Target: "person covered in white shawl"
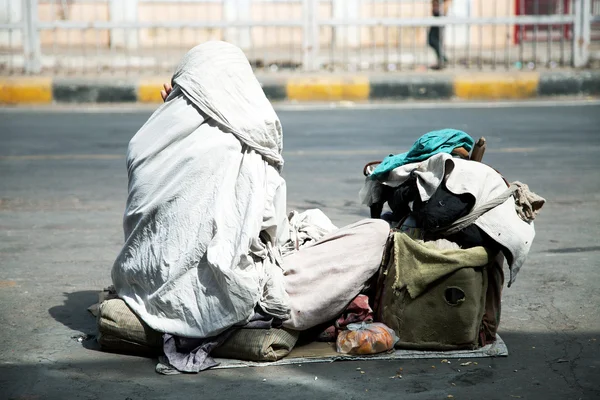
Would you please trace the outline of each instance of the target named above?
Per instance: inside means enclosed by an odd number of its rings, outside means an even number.
[[[285,182],[279,173],[283,165],[281,125],[241,50],[224,42],[208,42],[194,48],[183,58],[172,79],[173,89],[167,99],[130,141],[127,153],[129,192],[124,219],[125,244],[112,268],[112,279],[118,294],[149,326],[159,331],[187,337],[211,337],[232,326],[249,321],[257,304],[270,315],[283,319],[289,318],[288,298],[283,286],[277,243],[288,240]]]
[[[283,165],[281,125],[241,49],[223,42],[208,42],[195,47],[186,54],[162,94],[164,103],[130,141],[127,154],[129,193],[124,219],[125,245],[113,265],[112,278],[118,294],[140,318],[157,331],[188,338],[208,338],[249,321],[258,311],[283,321],[287,328],[303,330],[335,318],[362,289],[377,270],[390,227],[382,220],[363,221],[319,238],[312,235],[321,236],[335,228],[321,212],[313,212],[300,218],[291,213],[292,220],[306,221],[290,225],[286,211],[286,185],[280,174]],[[301,249],[297,244],[300,230],[305,245]],[[311,229],[306,223],[320,224],[319,229]]]

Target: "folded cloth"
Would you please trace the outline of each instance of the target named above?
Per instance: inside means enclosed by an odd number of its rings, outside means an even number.
[[[370,176],[371,179],[379,179],[392,170],[400,166],[411,163],[424,160],[438,153],[446,153],[450,154],[454,149],[461,147],[468,151],[472,150],[474,143],[473,138],[466,133],[462,131],[454,129],[444,129],[430,132],[422,136],[416,141],[408,152],[396,155],[391,155],[385,158],[375,169]]]
[[[447,189],[452,193],[459,195],[467,193],[475,198],[474,209],[496,199],[507,191],[507,184],[498,172],[483,163],[455,158],[448,154],[440,153],[418,163],[406,164],[391,171],[383,183],[389,186],[399,186],[416,174],[419,194],[422,201],[429,201],[444,179]],[[476,219],[474,223],[502,248],[510,268],[509,287],[514,282],[518,272],[525,261],[535,236],[535,228],[533,222],[529,223],[522,220],[515,210],[515,198],[511,195],[506,201],[490,210]]]
[[[290,301],[290,319],[283,322],[285,328],[303,331],[328,322],[341,315],[348,305],[366,286],[368,282],[379,269],[383,253],[389,234],[389,224],[383,220],[370,219],[360,221],[323,236],[320,240],[302,247],[299,251],[286,255],[283,260],[285,285]]]
[[[211,351],[223,343],[235,332],[237,328],[232,328],[214,338],[196,339],[191,339],[173,336],[169,334],[163,334],[163,350],[166,358],[170,366],[181,372],[196,373],[219,365],[210,355]]]
[[[294,210],[290,212],[288,216],[289,220],[289,240],[281,246],[281,254],[285,256],[298,250],[304,246],[315,242],[325,235],[338,229],[324,213],[318,209],[310,209],[300,213]]]
[[[198,339],[193,339],[175,336],[168,334],[163,334],[163,351],[170,366],[181,372],[196,373],[219,365],[211,356],[211,352],[239,333],[242,328],[247,329],[268,330],[273,327],[277,328],[281,326],[282,321],[273,318],[263,312],[257,306],[257,310],[250,322],[242,326],[236,326],[231,328],[212,338]]]
[[[545,199],[530,190],[527,184],[522,183],[518,181],[511,183],[517,186],[518,188],[515,194],[515,200],[516,210],[521,219],[527,222],[531,222],[534,220],[546,201]]]
[[[475,247],[468,249],[445,248],[440,249],[440,243],[416,241],[404,233],[396,232],[394,236],[394,250],[396,273],[396,280],[393,286],[395,290],[406,288],[411,298],[415,298],[425,291],[430,284],[462,268],[471,267],[480,267],[486,265],[490,260],[487,250],[482,247]]]

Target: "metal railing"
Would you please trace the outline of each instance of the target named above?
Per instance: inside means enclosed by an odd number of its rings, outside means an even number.
[[[229,41],[241,46],[256,69],[272,72],[285,70],[338,72],[423,70],[439,65],[449,68],[474,69],[528,69],[590,66],[600,60],[600,0],[466,0],[438,1],[442,16],[433,16],[432,0],[0,0],[0,74],[7,74],[170,74],[183,53],[196,44],[212,39]],[[440,42],[440,58],[434,52],[436,39]]]

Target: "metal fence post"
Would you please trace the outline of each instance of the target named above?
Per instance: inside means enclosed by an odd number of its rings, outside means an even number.
[[[251,1],[228,0],[224,0],[222,5],[224,18],[226,22],[251,21],[252,17],[251,8]],[[247,51],[252,48],[251,26],[245,27],[226,28],[224,37],[226,41],[237,44],[242,50]]]
[[[318,15],[318,10],[319,0],[303,0],[303,18],[304,22],[303,27],[303,64],[302,66],[305,71],[313,71],[318,69],[319,63],[318,59],[320,42],[319,34]]]
[[[24,64],[24,69],[27,74],[37,74],[41,72],[41,51],[38,24],[38,0],[23,0],[22,4],[23,8],[24,27],[23,30],[23,46],[25,63]]]
[[[110,0],[109,7],[109,17],[111,22],[125,24],[138,22],[138,0]],[[126,29],[116,28],[112,28],[110,31],[110,44],[111,48],[137,49],[139,45],[138,34],[138,30],[131,28]]]
[[[581,67],[585,67],[589,64],[590,56],[591,29],[592,19],[592,13],[591,0],[583,0],[582,15],[582,30],[581,53],[581,60],[582,64]]]
[[[589,59],[589,49],[591,37],[591,0],[576,0],[574,6],[575,19],[573,29],[573,67],[580,68],[587,66]]]
[[[332,0],[333,14],[333,18],[337,20],[358,20],[360,17],[360,4],[358,0]],[[358,39],[358,30],[361,29],[357,26],[345,26],[341,27],[335,27],[333,36],[335,44],[339,46],[347,46],[352,48],[361,46]]]

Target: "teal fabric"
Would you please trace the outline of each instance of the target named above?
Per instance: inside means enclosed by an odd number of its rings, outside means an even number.
[[[438,153],[451,153],[455,148],[462,147],[469,151],[473,148],[474,143],[474,139],[466,133],[462,131],[454,129],[444,129],[430,132],[422,136],[416,141],[408,152],[396,155],[391,155],[387,157],[378,165],[370,176],[371,179],[378,179],[383,177],[392,170],[400,166],[411,163],[425,160]]]

